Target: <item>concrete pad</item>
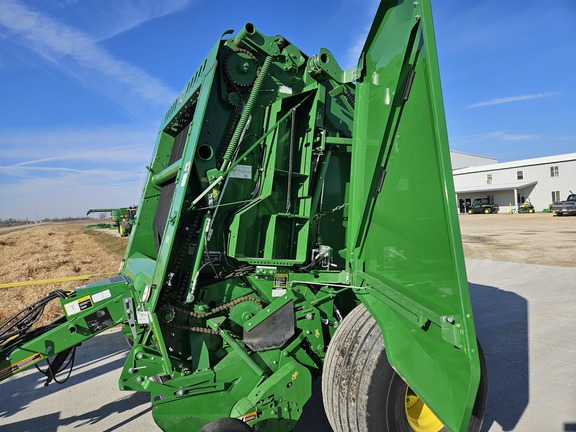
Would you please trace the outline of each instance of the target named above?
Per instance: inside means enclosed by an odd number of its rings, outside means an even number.
[[[561,432],[576,431],[576,347],[574,333],[576,326],[576,268],[541,266],[498,261],[466,260],[478,337],[484,349],[488,369],[489,389],[487,414],[483,431],[532,431]]]
[[[576,432],[576,380],[574,331],[576,327],[576,268],[544,266],[470,259],[466,261],[478,337],[484,349],[489,373],[488,407],[483,432],[519,431]],[[0,430],[12,431],[57,432],[77,430],[84,432],[120,431],[160,431],[152,419],[148,394],[119,392],[117,382],[128,348],[119,331],[108,331],[86,342],[77,350],[75,371],[64,385],[52,384],[43,388],[43,376],[33,368],[0,384],[3,396],[0,408]],[[330,431],[323,409],[319,381],[295,431]]]
[[[120,331],[113,329],[105,332],[85,342],[76,350],[75,367],[69,379],[62,385],[52,382],[48,387],[44,387],[46,378],[33,367],[1,383],[0,431],[37,432],[61,432],[78,430],[83,432],[142,431],[152,432],[160,430],[153,421],[149,394],[119,391],[117,382],[126,357],[129,351],[129,346]],[[45,369],[45,363],[40,368]]]

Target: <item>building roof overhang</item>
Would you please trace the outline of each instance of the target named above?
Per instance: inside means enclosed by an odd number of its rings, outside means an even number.
[[[502,184],[487,184],[478,186],[456,187],[455,190],[456,194],[469,193],[482,192],[501,191],[519,189],[523,189],[537,184],[537,181],[533,181],[531,182],[516,183]]]

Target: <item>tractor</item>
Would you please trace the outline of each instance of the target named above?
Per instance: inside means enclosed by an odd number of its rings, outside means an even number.
[[[115,226],[116,226],[121,237],[125,237],[130,235],[136,214],[137,210],[137,206],[133,206],[125,208],[108,208],[92,209],[88,210],[87,215],[98,212],[102,213],[106,213],[110,212],[113,221]]]

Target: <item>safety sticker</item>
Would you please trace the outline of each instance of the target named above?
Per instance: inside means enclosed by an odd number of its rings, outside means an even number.
[[[251,179],[252,177],[252,166],[250,165],[237,165],[228,174],[229,178]]]
[[[107,308],[104,308],[86,316],[85,320],[89,330],[91,334],[96,334],[96,333],[114,325],[114,322]]]
[[[184,171],[182,176],[181,185],[179,186],[183,187],[185,186],[188,176],[190,169],[190,162],[187,162],[185,166]]]
[[[150,323],[150,316],[148,312],[146,311],[137,311],[136,316],[137,314],[137,320],[138,324],[145,325],[151,324]]]
[[[252,412],[239,417],[237,418],[245,423],[248,423],[254,421],[258,418],[258,413],[256,412]]]
[[[276,288],[287,288],[288,278],[288,274],[275,274],[273,287]]]
[[[88,295],[77,300],[66,304],[64,306],[67,316],[70,316],[81,312],[92,307],[93,307],[93,302],[90,296]]]
[[[0,380],[8,376],[17,372],[18,370],[23,369],[42,359],[42,353],[36,353],[4,369],[0,370]]]
[[[109,290],[105,290],[103,291],[92,295],[92,300],[96,303],[100,301],[104,300],[111,297],[111,294]]]

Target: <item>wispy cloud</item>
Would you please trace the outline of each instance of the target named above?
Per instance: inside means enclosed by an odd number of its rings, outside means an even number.
[[[73,75],[81,74],[82,69],[89,70],[109,79],[148,102],[165,105],[172,102],[177,95],[159,80],[151,76],[140,68],[122,60],[116,58],[99,45],[96,38],[37,11],[33,10],[14,0],[0,0],[0,25],[7,29],[13,39],[42,56],[70,70]],[[143,18],[133,20],[132,26],[142,22]],[[71,62],[72,68],[64,66],[64,62]],[[106,87],[98,89],[106,93]]]
[[[2,154],[0,166],[0,175],[6,190],[13,194],[13,187],[27,181],[35,181],[39,186],[48,180],[53,181],[57,178],[68,178],[71,183],[71,187],[79,190],[88,185],[94,184],[104,189],[110,190],[119,178],[131,179],[136,182],[141,176],[145,166],[149,162],[154,145],[155,131],[152,127],[130,128],[111,126],[106,128],[98,128],[11,132],[0,132],[0,147]]]
[[[457,137],[450,137],[449,140],[451,142],[459,142],[480,141],[484,140],[503,141],[510,141],[514,142],[525,141],[535,141],[541,139],[541,137],[537,135],[531,134],[519,134],[511,133],[504,131],[492,131],[485,133],[461,136]]]
[[[538,93],[536,94],[531,94],[512,96],[492,99],[490,100],[478,102],[467,106],[467,108],[475,108],[496,105],[509,103],[530,100],[544,98],[553,96],[557,93]]]
[[[44,177],[42,181],[32,178],[24,178],[7,188],[0,188],[0,219],[16,218],[42,219],[48,217],[84,216],[88,209],[98,207],[122,207],[139,203],[140,192],[140,175],[103,169],[78,172],[63,172],[58,175]]]

